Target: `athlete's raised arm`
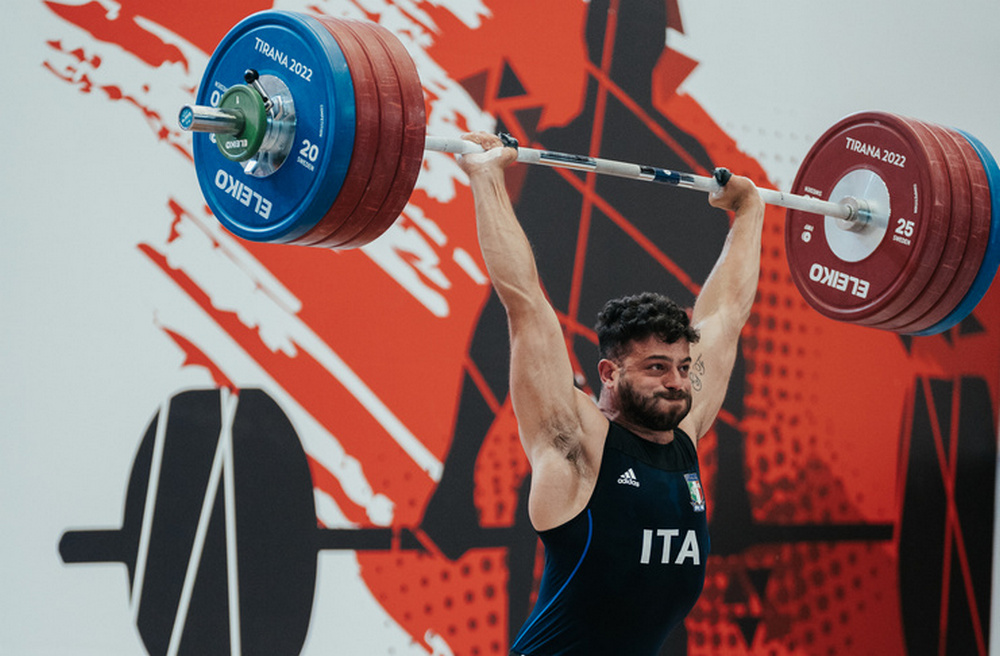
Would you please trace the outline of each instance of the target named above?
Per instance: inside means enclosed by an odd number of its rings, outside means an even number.
[[[580,483],[593,477],[596,443],[607,431],[607,422],[591,399],[575,388],[573,370],[558,317],[544,294],[531,246],[515,215],[504,184],[504,169],[516,159],[516,151],[502,146],[499,137],[482,132],[463,137],[484,147],[485,152],[462,156],[460,163],[469,178],[474,197],[479,242],[491,281],[507,314],[511,348],[510,393],[523,447],[532,468],[532,487],[528,506],[534,526],[542,529],[557,525],[582,508],[590,489]]]

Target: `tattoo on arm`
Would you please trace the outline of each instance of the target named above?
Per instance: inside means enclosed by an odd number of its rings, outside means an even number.
[[[697,359],[692,366],[689,374],[693,391],[701,391],[703,385],[702,378],[705,372],[705,365],[700,354],[699,354]]]

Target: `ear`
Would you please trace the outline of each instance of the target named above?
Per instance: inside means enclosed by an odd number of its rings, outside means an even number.
[[[598,370],[601,382],[604,387],[612,387],[616,380],[618,375],[618,365],[609,359],[601,359],[598,363]]]

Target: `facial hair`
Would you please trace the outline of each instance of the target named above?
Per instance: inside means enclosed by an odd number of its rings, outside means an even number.
[[[690,411],[692,402],[690,392],[683,390],[676,390],[672,392],[659,392],[650,397],[641,397],[630,384],[623,380],[620,384],[618,390],[618,402],[622,418],[638,426],[655,431],[667,431],[675,429]],[[683,407],[679,409],[674,407],[663,411],[656,406],[659,398],[684,401]]]

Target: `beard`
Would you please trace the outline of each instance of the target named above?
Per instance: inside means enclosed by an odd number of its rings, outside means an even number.
[[[649,397],[641,397],[631,385],[623,380],[619,386],[618,402],[621,414],[624,418],[638,426],[655,431],[666,431],[675,429],[689,412],[691,408],[692,401],[690,392],[683,390],[678,390],[671,392],[659,392]],[[658,399],[679,400],[684,401],[683,406],[679,408],[672,406],[665,410],[658,408]]]

